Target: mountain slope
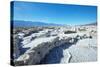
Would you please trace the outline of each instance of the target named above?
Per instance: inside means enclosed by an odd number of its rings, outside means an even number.
[[[14,27],[26,27],[39,26],[63,26],[60,24],[56,24],[50,23],[38,22],[26,21],[11,21],[11,23],[12,23]]]

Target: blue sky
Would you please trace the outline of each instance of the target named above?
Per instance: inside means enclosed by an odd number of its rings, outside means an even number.
[[[14,17],[13,15],[13,20],[19,20],[30,21],[34,21],[32,22],[36,21],[48,23],[64,24],[70,25],[74,25],[85,24],[92,23],[97,21],[97,7],[95,6],[86,6],[74,5],[64,4],[66,5],[62,4],[56,4],[40,3],[32,2],[28,2],[14,1],[14,9],[13,13]]]

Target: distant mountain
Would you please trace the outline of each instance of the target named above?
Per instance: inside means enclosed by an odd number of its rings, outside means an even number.
[[[97,22],[93,22],[95,23],[86,24],[89,25],[97,25]]]
[[[18,21],[11,21],[11,23],[12,23],[14,27],[26,27],[39,26],[64,26],[60,24],[47,23],[42,22],[38,22],[26,21],[20,21],[16,20]]]
[[[93,22],[95,23],[91,23],[82,25],[79,26],[88,26],[93,25],[97,25],[97,22]]]

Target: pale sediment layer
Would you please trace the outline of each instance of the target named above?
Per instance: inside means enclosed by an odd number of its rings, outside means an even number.
[[[19,54],[15,56],[18,56],[18,58],[14,60],[16,66],[17,65],[24,65],[41,64],[46,64],[63,63],[80,62],[92,61],[96,61],[97,59],[97,41],[95,37],[97,37],[94,34],[95,31],[91,33],[89,29],[87,28],[89,31],[83,31],[85,32],[81,31],[82,32],[78,31],[72,30],[70,31],[62,28],[60,29],[50,30],[48,29],[41,31],[38,33],[34,33],[29,36],[25,37],[19,36],[21,37],[18,37],[23,39],[23,41],[17,43],[18,45],[22,45],[22,49],[20,50],[17,47],[16,51],[18,52],[14,54]],[[23,53],[21,54],[20,51],[24,50],[24,49],[28,49]],[[24,34],[19,34],[22,35]],[[21,55],[19,55],[20,53]]]
[[[50,63],[49,64],[55,63],[53,64],[58,63],[73,63],[82,62],[86,62],[97,61],[97,39],[96,38],[90,39],[89,38],[87,39],[79,40],[77,43],[72,45],[73,46],[68,47],[68,45],[66,48],[66,44],[61,46],[57,47],[50,52],[46,57],[47,58],[43,59],[42,63],[46,64]]]

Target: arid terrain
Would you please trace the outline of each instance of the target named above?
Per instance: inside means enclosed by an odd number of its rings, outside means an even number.
[[[80,26],[51,26],[45,27],[47,26],[41,27],[37,27],[39,26],[33,27],[22,27],[14,28],[13,31],[13,36],[14,42],[13,40],[14,49],[13,47],[14,51],[13,55],[14,57],[14,61],[15,65],[19,65],[40,64],[44,64],[67,63],[82,62],[97,61],[97,25],[84,25]]]

